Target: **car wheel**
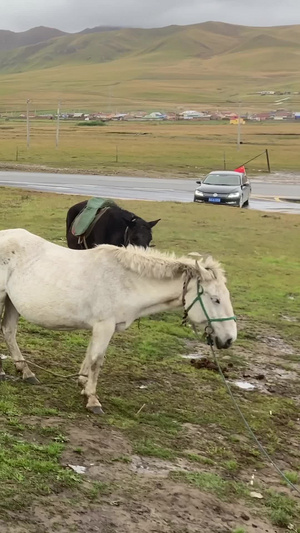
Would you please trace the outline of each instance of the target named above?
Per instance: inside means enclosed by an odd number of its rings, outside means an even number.
[[[248,208],[249,204],[249,197],[244,204],[244,206],[247,206]]]

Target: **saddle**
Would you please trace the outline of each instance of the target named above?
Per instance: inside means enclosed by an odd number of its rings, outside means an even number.
[[[71,227],[71,231],[73,235],[79,237],[79,241],[88,236],[92,230],[95,224],[101,217],[105,213],[108,208],[116,206],[116,204],[113,200],[109,199],[100,198],[95,197],[88,200],[86,207],[80,212],[74,220]]]

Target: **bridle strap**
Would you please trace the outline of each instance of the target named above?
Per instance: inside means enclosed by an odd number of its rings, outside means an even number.
[[[126,226],[125,232],[124,235],[124,245],[125,247],[129,245],[130,243],[129,234],[128,236],[129,232],[129,226]]]
[[[199,278],[197,280],[197,295],[192,302],[186,309],[185,307],[185,316],[186,318],[189,312],[196,302],[199,302],[206,318],[209,324],[213,323],[214,322],[222,322],[226,321],[233,320],[236,322],[236,316],[227,317],[223,318],[210,318],[208,314],[203,301],[202,296],[204,292],[203,287],[201,286]]]
[[[189,283],[192,278],[192,274],[187,271],[186,274],[183,284],[182,299],[182,305],[184,309],[184,311],[182,321],[182,325],[186,325],[188,314],[187,310],[185,308],[186,301],[185,298],[187,292],[188,286]]]
[[[192,274],[188,272],[187,272],[185,277],[183,285],[182,300],[182,305],[185,306],[185,297],[188,289],[188,285],[190,281],[192,278]]]

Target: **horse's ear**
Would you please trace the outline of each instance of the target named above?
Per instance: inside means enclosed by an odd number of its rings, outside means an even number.
[[[131,219],[126,223],[128,223],[128,227],[132,228],[136,225],[137,219],[138,218],[134,215],[132,215]]]
[[[123,221],[128,225],[128,227],[134,226],[136,224],[137,218],[135,215],[131,214],[130,216],[122,216]]]
[[[211,273],[208,269],[203,266],[203,255],[197,252],[192,252],[188,254],[188,256],[195,260],[195,266],[199,273],[200,278],[202,281],[206,281],[211,278]]]
[[[196,252],[190,252],[192,253],[188,253],[188,257],[192,257],[190,258],[197,260],[195,261],[202,259],[203,259],[203,257],[200,253]]]
[[[153,228],[161,219],[156,219],[158,220],[148,222],[148,225],[151,227],[149,228]]]

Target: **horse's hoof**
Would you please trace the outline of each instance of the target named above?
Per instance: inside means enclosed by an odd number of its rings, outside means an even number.
[[[34,376],[32,376],[25,378],[24,377],[24,382],[25,382],[32,385],[36,385],[40,384],[40,382],[36,377],[36,376],[32,375]]]
[[[105,414],[101,407],[102,406],[91,406],[86,408],[88,409],[88,410],[94,414],[99,415],[103,415]]]

